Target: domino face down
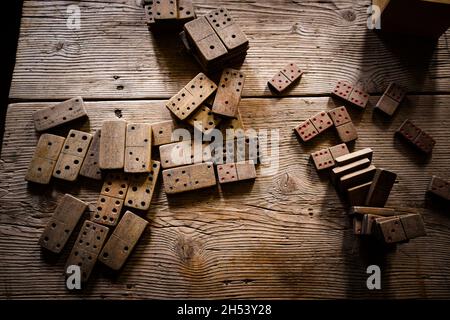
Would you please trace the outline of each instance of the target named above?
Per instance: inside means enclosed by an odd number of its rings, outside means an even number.
[[[39,244],[46,249],[55,253],[60,253],[73,231],[82,215],[87,208],[88,204],[68,194],[65,194],[58,204],[54,213],[44,230],[39,240]]]
[[[65,138],[58,136],[50,134],[42,134],[40,137],[33,156],[28,168],[25,178],[26,181],[42,184],[48,184],[50,181],[57,161],[65,140]]]
[[[70,99],[41,110],[37,111],[33,113],[33,118],[36,131],[42,131],[47,130],[52,128],[72,121],[83,117],[88,116],[87,115],[82,97],[77,97]]]
[[[127,121],[119,120],[109,120],[103,122],[101,132],[100,144],[99,153],[99,167],[102,169],[124,169],[125,155],[126,131]]]

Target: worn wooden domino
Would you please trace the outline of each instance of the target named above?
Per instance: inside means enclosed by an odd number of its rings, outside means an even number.
[[[53,177],[69,181],[75,181],[79,174],[81,167],[89,148],[92,139],[92,135],[88,133],[76,130],[70,130],[62,148],[53,172]]]
[[[159,20],[173,20],[177,19],[178,14],[177,13],[177,7],[176,0],[156,0],[154,1],[153,2],[153,16],[156,21]]]
[[[192,165],[181,167],[163,170],[164,189],[167,194],[171,194],[194,190],[209,187],[216,185],[216,179],[212,162],[208,162],[206,163],[194,164]]]
[[[129,256],[148,224],[147,221],[129,211],[126,211],[119,223],[106,243],[99,256],[99,261],[100,261],[109,267],[114,270],[120,270]]]
[[[66,264],[65,270],[72,265],[79,266],[81,274],[81,281],[86,283],[97,261],[98,256],[106,240],[109,230],[109,228],[91,221],[86,220],[83,225],[73,247]]]
[[[216,95],[213,103],[212,112],[220,116],[234,118],[232,117],[236,117],[237,112],[239,103],[241,99],[242,90],[244,85],[245,77],[244,73],[234,69],[226,68],[223,72],[221,77]]]
[[[327,112],[323,111],[322,111],[310,118],[310,120],[315,128],[316,128],[318,133],[321,133],[327,129],[333,126],[333,124],[332,120]]]
[[[284,66],[284,68],[275,74],[268,82],[269,85],[278,92],[280,93],[285,90],[293,84],[300,79],[303,73],[302,71],[295,63],[291,62]]]
[[[409,120],[408,119],[403,122],[401,126],[396,132],[396,134],[404,138],[414,145],[420,150],[425,153],[430,153],[434,147],[436,141],[427,133],[421,129]]]
[[[378,230],[381,240],[388,244],[402,242],[408,240],[403,228],[400,218],[396,216],[391,217],[376,218],[375,225],[377,226]]]
[[[43,131],[61,125],[79,118],[87,116],[87,115],[82,97],[76,97],[65,101],[35,112],[33,114],[33,118],[35,127],[37,131]]]
[[[308,119],[300,124],[296,127],[294,128],[297,133],[301,139],[305,142],[306,142],[312,139],[318,135],[319,133],[315,127],[312,123],[310,119]]]
[[[347,191],[347,195],[348,201],[351,206],[357,206],[364,205],[371,186],[372,182],[366,182],[366,183],[350,188]]]
[[[88,204],[68,194],[65,194],[58,204],[54,213],[44,230],[39,240],[39,244],[46,249],[55,253],[60,253],[73,231],[82,215],[86,209]]]
[[[394,114],[398,107],[400,105],[406,94],[405,90],[398,85],[394,83],[390,83],[388,87],[384,93],[380,98],[376,104],[375,108],[381,111],[390,116]]]
[[[103,122],[101,132],[99,155],[99,167],[102,169],[120,169],[124,168],[125,151],[126,135],[126,121],[120,120],[109,120]]]
[[[224,143],[223,149],[221,154],[214,154],[215,163],[231,163],[252,160],[255,164],[262,163],[263,154],[259,143],[259,138],[255,136],[245,136],[238,138],[225,140]],[[214,149],[210,152],[214,153]]]
[[[58,136],[50,134],[42,134],[39,139],[33,156],[28,168],[25,178],[26,181],[42,184],[48,184],[50,181],[53,174],[53,171],[64,143],[65,138]]]
[[[432,176],[427,191],[432,194],[437,196],[445,200],[450,201],[450,183],[447,181],[441,178],[436,176]]]
[[[201,17],[194,20],[187,22],[183,27],[188,39],[195,44],[196,50],[199,54],[199,58],[205,63],[210,63],[215,60],[223,56],[228,53],[228,51],[225,46],[208,21],[205,17]]]
[[[335,159],[344,155],[350,154],[347,146],[345,143],[342,143],[328,148],[333,158],[334,159]]]
[[[394,172],[382,169],[377,169],[374,176],[371,186],[366,198],[365,205],[371,207],[384,207],[387,201],[390,194],[392,188],[396,180],[397,176]]]
[[[158,178],[160,170],[160,162],[152,160],[151,171],[148,173],[131,175],[130,180],[129,187],[126,194],[125,202],[125,206],[142,210],[148,210],[151,202]]]
[[[422,130],[413,142],[415,146],[425,153],[430,153],[433,149],[436,142],[429,134]]]
[[[381,217],[381,216],[370,214],[365,214],[362,220],[361,235],[370,235],[372,234],[373,226],[376,222],[376,219]]]
[[[311,154],[314,163],[317,170],[322,170],[334,167],[335,163],[334,159],[328,147],[323,149],[318,151]]]
[[[190,20],[195,19],[196,15],[194,6],[191,0],[177,0],[176,3],[177,1],[178,20],[181,20],[182,22],[183,23]]]
[[[335,158],[335,163],[336,161],[337,166],[343,166],[356,161],[366,158],[370,160],[372,159],[373,154],[373,150],[370,148],[364,148],[342,156]]]
[[[85,177],[97,180],[102,180],[102,174],[101,170],[99,166],[99,150],[100,146],[101,130],[96,130],[95,134],[94,134],[90,145],[82,165],[79,174]]]
[[[151,143],[155,146],[160,146],[160,145],[172,143],[172,134],[176,127],[174,122],[172,121],[174,120],[167,120],[169,121],[165,121],[151,124],[152,130],[153,143]]]
[[[379,208],[375,207],[357,206],[352,206],[350,209],[349,214],[352,215],[364,215],[368,214],[387,217],[391,216],[395,216],[397,213],[396,209],[390,208]]]
[[[337,108],[333,109],[329,112],[331,118],[336,128],[338,135],[343,142],[348,142],[356,140],[358,137],[356,129],[345,107],[342,106]]]
[[[357,88],[350,84],[344,81],[338,81],[335,87],[332,92],[333,95],[346,101],[361,108],[365,108],[367,104],[369,99],[369,95],[361,89]]]
[[[193,127],[206,135],[210,133],[218,126],[222,119],[214,114],[211,109],[204,105],[203,105],[194,112],[186,121],[193,126]]]
[[[217,88],[216,84],[209,79],[205,74],[200,73],[193,79],[182,89],[166,103],[166,107],[176,116],[181,120],[183,120],[189,117]]]
[[[409,120],[408,119],[404,121],[400,127],[396,132],[399,135],[412,142],[415,140],[421,131],[422,130]]]
[[[419,214],[407,214],[399,217],[403,227],[403,229],[407,238],[409,239],[418,238],[416,237],[426,236],[426,232],[424,223],[421,215]]]
[[[347,123],[352,122],[352,120],[346,108],[347,107],[342,106],[333,109],[329,111],[329,114],[333,122],[336,127],[343,125]]]
[[[118,222],[129,185],[129,176],[122,173],[115,173],[111,172],[106,177],[98,199],[96,205],[96,210],[91,213],[91,220],[98,223],[110,226],[115,226]]]
[[[345,191],[351,188],[364,183],[372,181],[373,178],[376,170],[375,166],[371,165],[366,168],[353,172],[341,177],[339,180],[339,187],[341,191]]]
[[[152,136],[152,129],[149,124],[141,123],[127,123],[125,150],[124,167],[124,171],[130,173],[138,173],[149,172],[151,169],[151,158]]]
[[[218,179],[220,184],[233,182],[238,181],[238,176],[237,172],[236,163],[228,163],[224,164],[221,164],[217,166]]]
[[[341,177],[348,174],[368,167],[371,163],[371,162],[368,158],[364,158],[353,162],[351,162],[345,165],[333,168],[330,173],[330,177],[333,184],[337,184],[337,183]]]
[[[223,43],[228,51],[232,52],[237,51],[241,48],[248,46],[248,40],[245,34],[235,22],[226,8],[221,7],[217,9],[210,12],[205,16],[208,21]]]

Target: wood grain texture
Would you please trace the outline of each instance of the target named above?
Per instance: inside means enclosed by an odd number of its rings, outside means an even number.
[[[337,106],[329,98],[241,99],[240,110],[246,128],[279,129],[281,143],[278,149],[280,156],[278,170],[260,164],[255,182],[237,183],[220,191],[212,188],[167,198],[160,185],[156,189],[149,212],[139,214],[149,221],[149,225],[121,272],[113,275],[100,265],[95,267],[87,287],[82,293],[72,293],[65,290],[63,268],[69,252],[64,250],[60,259],[51,260],[41,251],[37,242],[59,199],[67,192],[89,203],[92,212],[102,185],[91,180],[71,185],[55,182],[48,186],[36,188],[22,180],[37,141],[32,119],[32,112],[44,107],[48,103],[23,103],[9,105],[4,142],[0,162],[0,298],[7,298],[114,299],[163,298],[450,298],[450,257],[448,253],[450,220],[448,209],[427,198],[425,194],[432,173],[449,180],[450,152],[448,148],[450,129],[450,95],[409,96],[391,121],[368,108],[364,113],[349,109],[360,136],[352,150],[370,146],[374,151],[373,164],[397,172],[399,183],[395,184],[386,206],[418,208],[423,214],[427,235],[390,250],[382,250],[354,236],[350,217],[345,213],[346,205],[337,195],[328,178],[317,174],[308,155],[315,150],[338,144],[337,134],[330,129],[312,142],[301,145],[293,130],[295,125],[322,110],[330,110]],[[127,121],[154,122],[171,119],[163,101],[109,101],[86,103],[89,120],[78,124],[80,130],[89,131],[100,128],[103,120],[114,119],[118,113]],[[431,158],[420,157],[415,150],[394,138],[394,132],[407,116],[433,135],[437,141]],[[366,267],[371,264],[378,264],[382,271],[382,290],[375,292],[366,289]],[[67,248],[71,247],[75,238],[71,237]],[[377,101],[379,97],[372,97],[371,105]]]
[[[284,93],[288,95],[313,95],[330,93],[337,80],[345,80],[360,86],[369,93],[382,93],[392,80],[411,92],[449,92],[450,70],[450,31],[443,35],[436,44],[402,38],[388,39],[366,28],[368,0],[355,2],[348,0],[322,1],[267,1],[237,0],[221,1],[197,0],[194,5],[199,16],[222,5],[226,7],[248,37],[251,45],[246,59],[240,70],[247,75],[242,97],[255,97],[272,95],[266,83],[289,61],[296,63],[305,72],[299,84]],[[68,15],[65,9],[74,2],[54,0],[50,1],[24,1],[23,14],[15,68],[10,93],[10,99],[46,100],[51,99],[63,100],[79,94],[85,99],[169,98],[175,94],[201,70],[192,57],[183,52],[182,43],[169,37],[157,38],[147,30],[143,8],[138,5],[136,0],[101,0],[79,1],[82,16],[80,30],[69,30],[66,25]],[[218,82],[219,74],[213,79]]]

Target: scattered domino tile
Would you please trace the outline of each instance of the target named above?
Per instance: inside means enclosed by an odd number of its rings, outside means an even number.
[[[163,170],[164,189],[167,194],[171,194],[194,190],[209,187],[216,185],[216,179],[212,162],[196,164],[175,168]]]
[[[388,244],[406,241],[408,239],[404,231],[400,218],[396,216],[393,217],[379,218],[375,220],[377,226],[380,234],[383,241]]]
[[[97,180],[102,180],[102,173],[99,166],[99,152],[100,144],[101,130],[97,130],[94,135],[80,170],[79,174],[82,176]]]
[[[152,130],[150,124],[140,123],[128,123],[126,131],[125,156],[124,159],[124,171],[128,173],[138,173],[149,172],[151,169],[151,158],[152,136]]]
[[[347,123],[352,122],[351,118],[347,111],[346,107],[340,106],[342,107],[335,108],[329,111],[329,114],[335,126],[337,127]]]
[[[384,93],[378,101],[375,107],[376,108],[382,111],[386,114],[390,116],[394,114],[398,107],[400,105],[406,94],[406,93],[401,87],[394,83],[390,83],[388,87]]]
[[[295,130],[303,141],[306,142],[310,140],[318,135],[318,131],[317,130],[312,123],[309,119],[307,120],[296,127]]]
[[[226,183],[238,181],[238,176],[236,167],[236,163],[232,163],[228,164],[222,164],[217,166],[217,168],[219,183]]]
[[[410,239],[416,238],[422,236],[426,236],[426,232],[424,223],[421,215],[417,214],[408,214],[406,215],[401,215],[400,218],[403,228],[407,238]]]
[[[434,139],[428,134],[422,130],[414,124],[409,120],[405,120],[401,126],[395,133],[403,137],[416,146],[420,150],[425,153],[430,153],[434,147],[436,143]]]
[[[152,27],[164,28],[166,29],[171,28],[175,28],[179,27],[184,23],[193,19],[196,17],[193,4],[191,0],[156,0],[144,5],[147,26],[148,25]]]
[[[106,177],[103,186],[96,204],[96,210],[91,215],[91,220],[95,222],[109,226],[115,226],[118,222],[123,205],[124,200],[126,196],[129,185],[129,177],[122,173],[109,173]]]
[[[397,178],[397,174],[387,170],[381,169],[377,169],[374,176],[371,186],[366,198],[365,205],[371,207],[384,207],[387,201],[390,194],[392,188]]]
[[[110,120],[108,121],[104,121],[102,125],[100,142],[99,155],[99,167],[102,169],[120,169],[124,168],[125,154],[126,132],[126,121],[120,120]]]
[[[429,135],[425,132],[423,131],[422,130],[413,142],[420,150],[426,153],[430,153],[434,147],[436,143],[436,141]]]
[[[35,127],[37,131],[43,131],[69,122],[87,115],[82,97],[76,97],[65,101],[46,108],[33,113],[33,118]]]
[[[333,158],[331,153],[328,148],[326,148],[311,154],[311,156],[314,162],[315,166],[317,170],[323,170],[334,166],[335,162]]]
[[[76,130],[70,130],[62,148],[55,166],[53,173],[53,177],[68,181],[75,181],[79,174],[81,167],[89,148],[92,139],[92,135],[88,133]]]
[[[342,143],[328,148],[333,158],[334,159],[350,153],[349,152],[347,145],[344,143]]]
[[[367,104],[369,99],[369,95],[361,89],[356,88],[352,85],[346,82],[342,81],[338,81],[335,87],[332,92],[333,95],[361,108],[365,108]]]
[[[398,135],[399,134],[411,142],[415,140],[421,131],[421,129],[414,125],[409,119],[405,120],[401,126],[397,131]]]
[[[176,116],[181,120],[188,118],[217,88],[216,84],[209,79],[205,74],[200,73],[193,79],[182,89],[166,103],[166,107]]]
[[[151,124],[152,130],[152,134],[153,140],[152,144],[155,146],[160,146],[160,145],[172,143],[172,134],[175,129],[175,125],[173,121],[171,120],[167,120],[169,121],[165,121]]]
[[[81,278],[81,282],[86,282],[88,279],[94,267],[101,249],[102,249],[109,231],[108,227],[86,220],[83,225],[73,247],[66,264],[65,270],[72,265],[80,266]]]
[[[327,112],[323,111],[319,113],[310,118],[311,122],[317,130],[319,134],[334,125],[333,124],[332,120]]]
[[[58,204],[58,205],[53,215],[47,224],[47,225],[39,240],[39,244],[46,249],[55,253],[60,253],[73,231],[82,215],[88,206],[88,204],[68,194],[65,194]]]
[[[279,93],[280,93],[289,87],[293,84],[298,80],[299,80],[303,73],[299,67],[294,63],[288,63],[283,69],[273,76],[273,77],[268,83],[269,85]]]
[[[28,168],[25,178],[26,181],[42,184],[48,184],[50,181],[53,174],[53,171],[64,143],[65,138],[58,136],[50,134],[42,134],[39,139],[33,156]]]
[[[202,145],[198,146],[190,141],[182,141],[179,142],[163,145],[159,147],[160,152],[161,166],[166,169],[169,168],[203,162],[210,161],[212,156],[210,147],[205,141]]]
[[[342,125],[336,127],[337,132],[340,139],[345,143],[353,141],[359,138],[358,137],[357,131],[353,123],[354,122],[349,122]]]
[[[126,211],[122,218],[103,248],[98,259],[113,270],[117,270],[121,269],[147,226],[148,222],[145,220],[129,211]]]
[[[256,173],[255,164],[253,160],[248,160],[250,161],[238,162],[237,161],[236,165],[238,180],[240,181],[254,179],[256,178]]]
[[[450,200],[450,183],[447,181],[436,176],[432,176],[432,178],[427,189],[429,193],[431,193],[446,200]]]
[[[204,105],[203,105],[188,118],[187,122],[193,126],[193,127],[206,135],[210,133],[215,128],[218,126],[222,119],[218,116],[214,115],[210,108]]]
[[[241,99],[242,90],[244,85],[245,77],[244,73],[240,72],[240,71],[228,68],[224,70],[221,77],[216,95],[213,103],[212,112],[220,116],[233,118],[237,115],[238,105]]]
[[[135,208],[141,210],[148,210],[150,206],[153,195],[159,175],[160,167],[160,162],[153,160],[152,161],[151,169],[150,173],[131,175],[130,180],[129,187],[126,194],[125,202],[124,202],[127,207]]]

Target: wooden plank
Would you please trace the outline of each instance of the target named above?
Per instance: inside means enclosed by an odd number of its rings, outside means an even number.
[[[389,39],[367,29],[367,8],[371,1],[338,0],[323,3],[282,1],[221,1],[197,0],[195,4],[197,15],[201,16],[221,5],[225,7],[250,40],[250,49],[241,69],[247,76],[243,97],[273,95],[266,83],[287,61],[299,61],[305,72],[300,85],[294,87],[284,94],[291,95],[329,94],[337,81],[342,79],[360,85],[369,93],[382,93],[391,81],[395,82],[410,92],[449,92],[450,70],[448,44],[450,40],[450,31],[444,34],[436,44],[404,38]],[[80,94],[84,99],[162,98],[166,99],[172,96],[198,73],[199,67],[191,56],[182,52],[182,44],[172,38],[153,37],[148,31],[142,7],[134,0],[78,1],[82,14],[80,30],[70,30],[67,26],[67,1],[24,1],[23,12],[16,62],[10,93],[12,99],[64,100]]]
[[[376,116],[370,107],[362,114],[349,110],[361,136],[350,151],[371,147],[376,165],[396,172],[401,179],[385,205],[392,208],[407,207],[418,208],[422,211],[428,236],[415,239],[395,250],[385,252],[380,266],[385,276],[381,290],[377,292],[366,290],[366,267],[373,263],[373,256],[367,257],[367,248],[353,235],[346,205],[326,180],[318,176],[308,156],[312,151],[338,144],[338,137],[331,130],[310,144],[300,144],[292,129],[298,123],[323,110],[331,110],[336,104],[327,98],[261,99],[242,99],[239,108],[246,128],[279,130],[280,146],[274,149],[279,155],[278,168],[261,164],[258,169],[258,176],[252,185],[237,183],[224,192],[211,188],[168,198],[160,186],[155,189],[150,211],[141,215],[151,223],[123,269],[114,279],[94,270],[90,278],[89,290],[73,293],[66,290],[62,277],[65,261],[64,257],[50,264],[41,253],[37,241],[61,196],[70,190],[83,201],[96,204],[100,187],[82,181],[72,186],[55,183],[37,189],[22,180],[39,137],[33,129],[32,112],[48,105],[44,102],[9,105],[0,163],[0,297],[11,299],[27,298],[44,299],[49,297],[82,299],[205,298],[291,298],[450,298],[450,288],[447,284],[450,277],[450,237],[448,233],[450,218],[440,207],[426,201],[425,194],[432,173],[448,180],[450,152],[446,145],[450,131],[450,95],[409,96],[404,109],[400,108],[392,120]],[[85,102],[90,121],[79,125],[78,129],[91,132],[101,127],[103,121],[115,119],[118,110],[126,121],[151,123],[171,119],[163,101],[123,101]],[[431,161],[419,161],[416,152],[393,138],[394,133],[406,117],[419,120],[418,125],[428,129],[437,141]],[[379,97],[372,97],[370,102],[375,103]]]

